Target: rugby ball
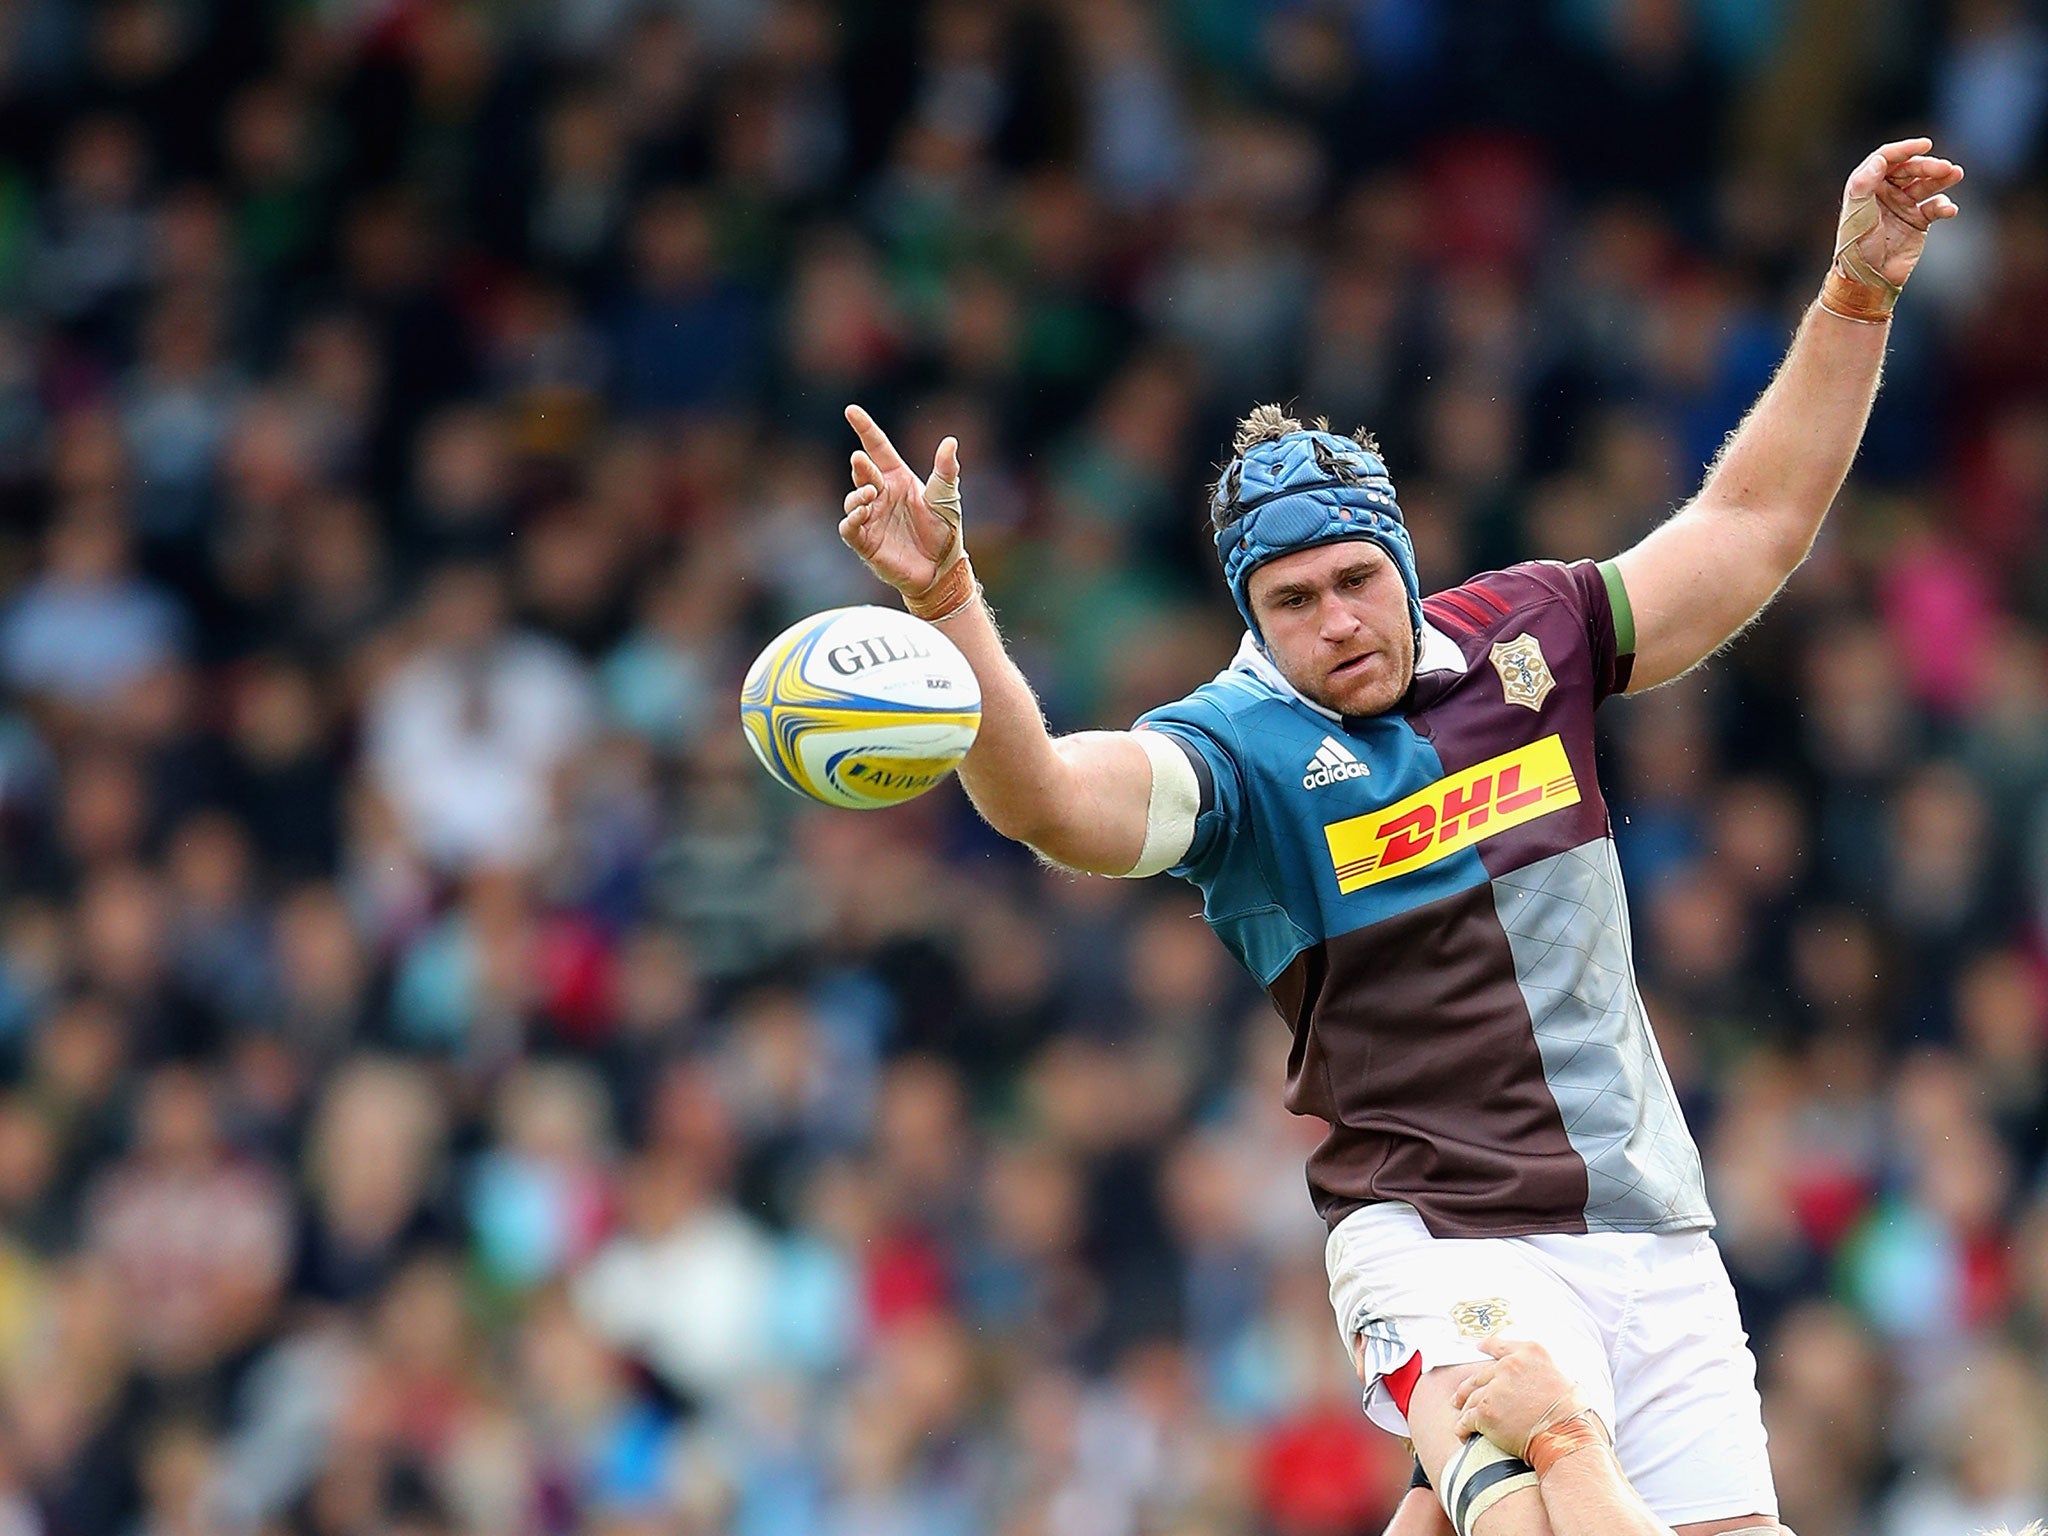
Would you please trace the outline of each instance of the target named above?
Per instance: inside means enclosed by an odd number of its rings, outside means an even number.
[[[936,627],[904,612],[873,605],[823,611],[790,627],[768,644],[748,670],[741,690],[740,718],[747,742],[768,772],[786,787],[829,805],[872,810],[901,803],[930,790],[948,774],[972,746],[980,723],[981,699],[978,681],[963,654]]]

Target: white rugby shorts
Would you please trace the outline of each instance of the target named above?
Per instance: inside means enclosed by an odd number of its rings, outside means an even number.
[[[1365,1411],[1375,1425],[1405,1436],[1407,1390],[1423,1370],[1487,1360],[1476,1341],[1491,1334],[1543,1344],[1614,1431],[1616,1458],[1653,1513],[1670,1525],[1778,1511],[1752,1357],[1720,1252],[1707,1231],[1666,1234],[1591,1233],[1460,1239],[1433,1238],[1412,1206],[1389,1201],[1360,1208],[1331,1231],[1325,1251],[1332,1303],[1346,1347],[1364,1340]]]

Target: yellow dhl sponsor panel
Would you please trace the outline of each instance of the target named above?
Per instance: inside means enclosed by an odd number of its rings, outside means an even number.
[[[1560,737],[1555,734],[1450,774],[1400,801],[1376,811],[1326,825],[1325,832],[1340,891],[1345,894],[1428,865],[1497,834],[1579,802],[1581,795]]]

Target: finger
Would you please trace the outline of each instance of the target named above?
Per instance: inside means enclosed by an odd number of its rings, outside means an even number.
[[[1850,175],[1845,190],[1850,197],[1870,196],[1890,172],[1891,163],[1881,151],[1873,151]]]
[[[883,483],[883,477],[874,460],[870,458],[865,450],[856,450],[850,457],[851,472],[856,485],[871,487],[879,491]]]
[[[1925,176],[1913,178],[1903,182],[1895,181],[1891,183],[1915,202],[1923,202],[1936,194],[1950,190],[1960,181],[1960,177]]]
[[[1889,179],[1902,184],[1909,179],[1940,174],[1953,169],[1959,169],[1951,162],[1936,156],[1917,155],[1890,167]]]
[[[1453,1407],[1462,1406],[1494,1379],[1499,1369],[1496,1363],[1489,1361],[1474,1367],[1453,1391]]]
[[[1921,211],[1931,222],[1956,216],[1960,211],[1958,205],[1945,195],[1937,195],[1921,205]]]
[[[863,445],[875,463],[885,470],[904,467],[904,462],[887,436],[864,409],[857,405],[849,404],[845,410],[845,416],[860,438]]]
[[[948,485],[957,483],[959,472],[958,444],[956,438],[948,436],[940,443],[935,457],[933,474],[935,478]]]
[[[1964,168],[1949,162],[1936,161],[1923,165],[1918,161],[1886,178],[1892,183],[1921,197],[1955,186],[1965,178]]]
[[[1454,1428],[1456,1435],[1462,1439],[1481,1431],[1475,1412],[1468,1409],[1458,1415]]]
[[[1932,140],[1924,136],[1885,144],[1875,152],[1890,164],[1897,165],[1916,156],[1926,154],[1932,147]]]
[[[1477,1340],[1477,1348],[1498,1359],[1508,1353],[1512,1346],[1512,1341],[1506,1340],[1497,1335],[1489,1335]]]
[[[847,494],[843,501],[843,512],[849,516],[859,512],[864,513],[864,509],[875,499],[877,493],[874,487],[864,485],[857,488]]]
[[[1893,174],[1895,169],[1932,148],[1932,140],[1917,138],[1887,144],[1872,152],[1850,176],[1847,189],[1850,196],[1868,196],[1882,180]]]

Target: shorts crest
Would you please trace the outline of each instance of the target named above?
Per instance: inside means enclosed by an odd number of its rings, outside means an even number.
[[[1462,1338],[1475,1339],[1492,1336],[1508,1325],[1511,1319],[1508,1303],[1504,1298],[1490,1297],[1459,1302],[1450,1309],[1450,1318]]]

